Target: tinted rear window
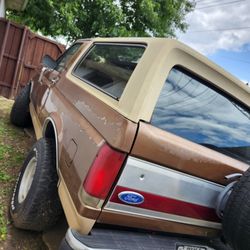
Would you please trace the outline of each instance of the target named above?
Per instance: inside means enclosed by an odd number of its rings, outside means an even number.
[[[160,128],[197,143],[218,151],[235,158],[250,163],[250,114],[249,109],[238,103],[207,84],[188,73],[178,68],[173,68],[170,73],[164,85],[154,111],[152,118],[152,124]]]

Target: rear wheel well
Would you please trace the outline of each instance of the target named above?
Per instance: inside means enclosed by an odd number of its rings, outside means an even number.
[[[43,137],[46,138],[52,139],[54,143],[56,152],[55,156],[56,162],[56,166],[58,170],[58,153],[57,136],[56,129],[51,120],[49,120],[45,126],[44,128]]]
[[[55,140],[56,141],[54,128],[52,122],[48,122],[48,123],[45,130],[44,135],[45,138],[50,138]]]

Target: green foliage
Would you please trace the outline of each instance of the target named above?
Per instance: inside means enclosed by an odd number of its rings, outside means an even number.
[[[62,0],[29,0],[27,7],[23,12],[9,11],[6,13],[8,18],[22,24],[29,26],[32,30],[41,32],[45,35],[50,35],[54,37],[61,35],[65,36],[70,41],[79,38],[98,36],[158,36],[163,37],[170,36],[174,36],[176,30],[185,31],[187,27],[185,20],[186,14],[193,10],[195,3],[193,0],[76,0],[72,1]]]

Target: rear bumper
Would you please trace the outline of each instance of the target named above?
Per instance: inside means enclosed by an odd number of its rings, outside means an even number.
[[[118,250],[140,250],[158,250],[162,249],[175,250],[183,250],[187,249],[200,250],[229,250],[228,246],[225,246],[219,239],[211,240],[199,238],[187,238],[182,236],[170,235],[161,235],[137,232],[121,230],[94,228],[89,235],[81,235],[72,229],[68,229],[65,237],[60,246],[60,250]]]
[[[82,240],[77,237],[81,237],[81,235],[77,233],[73,230],[69,228],[67,231],[67,232],[64,239],[63,239],[59,248],[59,250],[108,250],[111,248],[105,249],[107,248],[93,248],[90,246],[86,245],[86,243],[80,241]]]
[[[62,241],[59,250],[91,250],[91,248],[89,248],[78,240],[73,234],[72,231],[73,230],[69,228],[67,231],[67,232],[64,239]]]
[[[64,238],[61,243],[59,249],[60,250],[72,250],[72,249],[68,243],[65,238]]]

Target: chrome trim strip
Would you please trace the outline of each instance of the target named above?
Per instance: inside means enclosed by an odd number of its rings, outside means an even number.
[[[221,229],[221,223],[212,222],[208,221],[195,219],[176,215],[160,212],[139,208],[134,206],[130,206],[114,203],[109,201],[105,207],[104,211],[108,211],[125,214],[138,217],[145,217],[154,219],[158,219],[166,221],[177,222],[179,223],[192,225],[206,227],[210,228]]]
[[[54,120],[50,117],[47,117],[45,121],[44,122],[42,129],[42,133],[43,137],[45,136],[45,132],[47,128],[47,124],[48,126],[49,122],[51,122],[54,130],[55,136],[56,152],[56,163],[57,173],[59,170],[59,154],[58,150],[59,152],[58,143],[58,135],[56,127]]]
[[[34,85],[34,81],[32,80],[31,79],[29,83],[30,85],[30,91],[29,96],[31,102],[31,97]]]
[[[191,203],[211,208],[215,208],[218,195],[224,190],[224,186],[193,176],[165,167],[156,164],[132,157],[128,157],[126,165],[121,175],[117,184],[119,186],[125,187],[129,190],[130,188],[136,190],[150,193]]]

